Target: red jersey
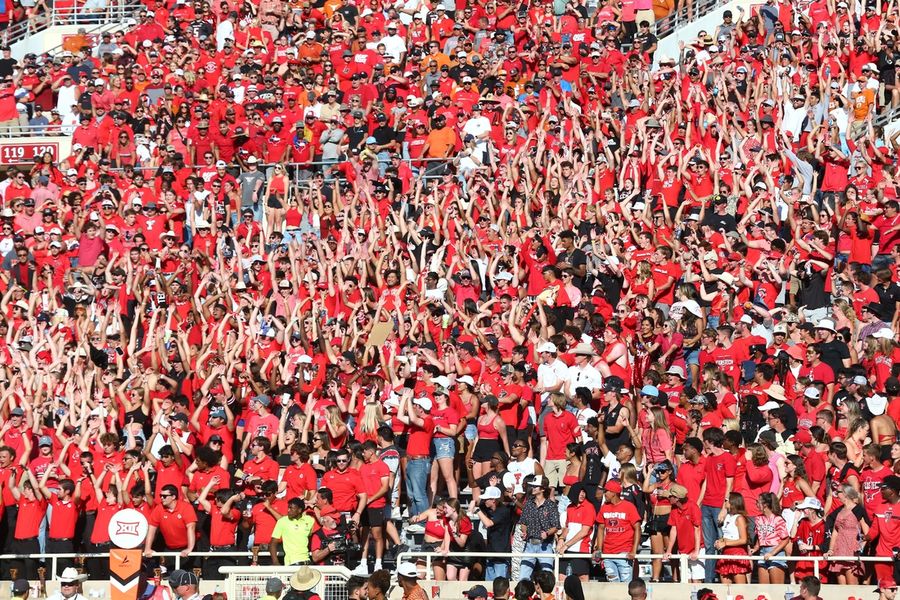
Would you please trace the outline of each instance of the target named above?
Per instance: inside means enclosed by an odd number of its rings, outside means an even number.
[[[641,519],[635,507],[630,501],[620,500],[617,504],[604,503],[597,514],[596,521],[604,525],[604,537],[601,551],[606,554],[623,554],[633,552],[634,524],[640,523]]]

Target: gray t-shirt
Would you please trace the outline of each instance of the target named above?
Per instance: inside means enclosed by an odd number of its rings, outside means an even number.
[[[340,155],[340,143],[344,136],[344,129],[339,127],[323,130],[320,136],[320,143],[322,154],[322,160],[337,160]]]
[[[251,206],[260,200],[265,190],[265,183],[266,179],[264,174],[258,170],[242,172],[238,179],[241,189],[241,208]],[[257,182],[259,182],[259,188],[257,191]]]

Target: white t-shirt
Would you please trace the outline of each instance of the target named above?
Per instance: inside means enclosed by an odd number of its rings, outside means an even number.
[[[527,457],[519,462],[513,461],[509,462],[507,466],[508,475],[504,477],[504,486],[513,488],[513,493],[524,493],[524,489],[523,484],[526,478],[533,476],[535,473],[535,467],[537,460],[531,457]],[[507,482],[506,478],[511,475],[511,482]],[[510,487],[509,483],[513,484]]]
[[[571,394],[579,387],[585,387],[592,391],[601,389],[602,385],[602,376],[598,370],[590,364],[582,368],[574,365],[568,368],[566,376],[566,380],[570,385]]]
[[[597,411],[594,410],[588,406],[577,411],[576,414],[577,421],[582,433],[582,439],[583,443],[587,443],[591,439],[585,428],[589,419],[598,415]]]
[[[476,146],[479,150],[483,150],[486,145],[489,138],[479,139],[480,136],[491,131],[491,125],[489,119],[486,117],[482,116],[468,119],[463,127],[463,134],[472,134],[476,139]]]

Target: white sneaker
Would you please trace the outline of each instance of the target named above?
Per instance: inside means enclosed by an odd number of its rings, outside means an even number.
[[[408,533],[417,534],[424,533],[425,529],[424,525],[417,523],[408,524],[406,529]]]
[[[374,570],[377,571],[382,569],[382,565],[381,561],[375,561],[374,566]]]
[[[356,568],[351,571],[351,574],[355,575],[364,576],[368,575],[369,573],[367,565],[367,561],[362,561]]]
[[[470,486],[466,486],[466,487],[462,489],[460,493],[463,494],[471,495],[472,493],[472,489]]]

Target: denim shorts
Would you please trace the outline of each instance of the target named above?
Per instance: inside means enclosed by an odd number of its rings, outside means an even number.
[[[787,569],[787,561],[781,559],[786,556],[785,550],[781,550],[770,560],[762,560],[757,563],[759,567],[767,569],[776,568]],[[763,556],[771,551],[775,547],[760,547],[759,552],[759,556]]]
[[[452,438],[433,438],[432,443],[433,455],[435,459],[444,459],[453,458],[455,455],[455,440]]]
[[[469,441],[474,441],[477,435],[477,425],[471,423],[466,426],[464,433],[465,439]]]

